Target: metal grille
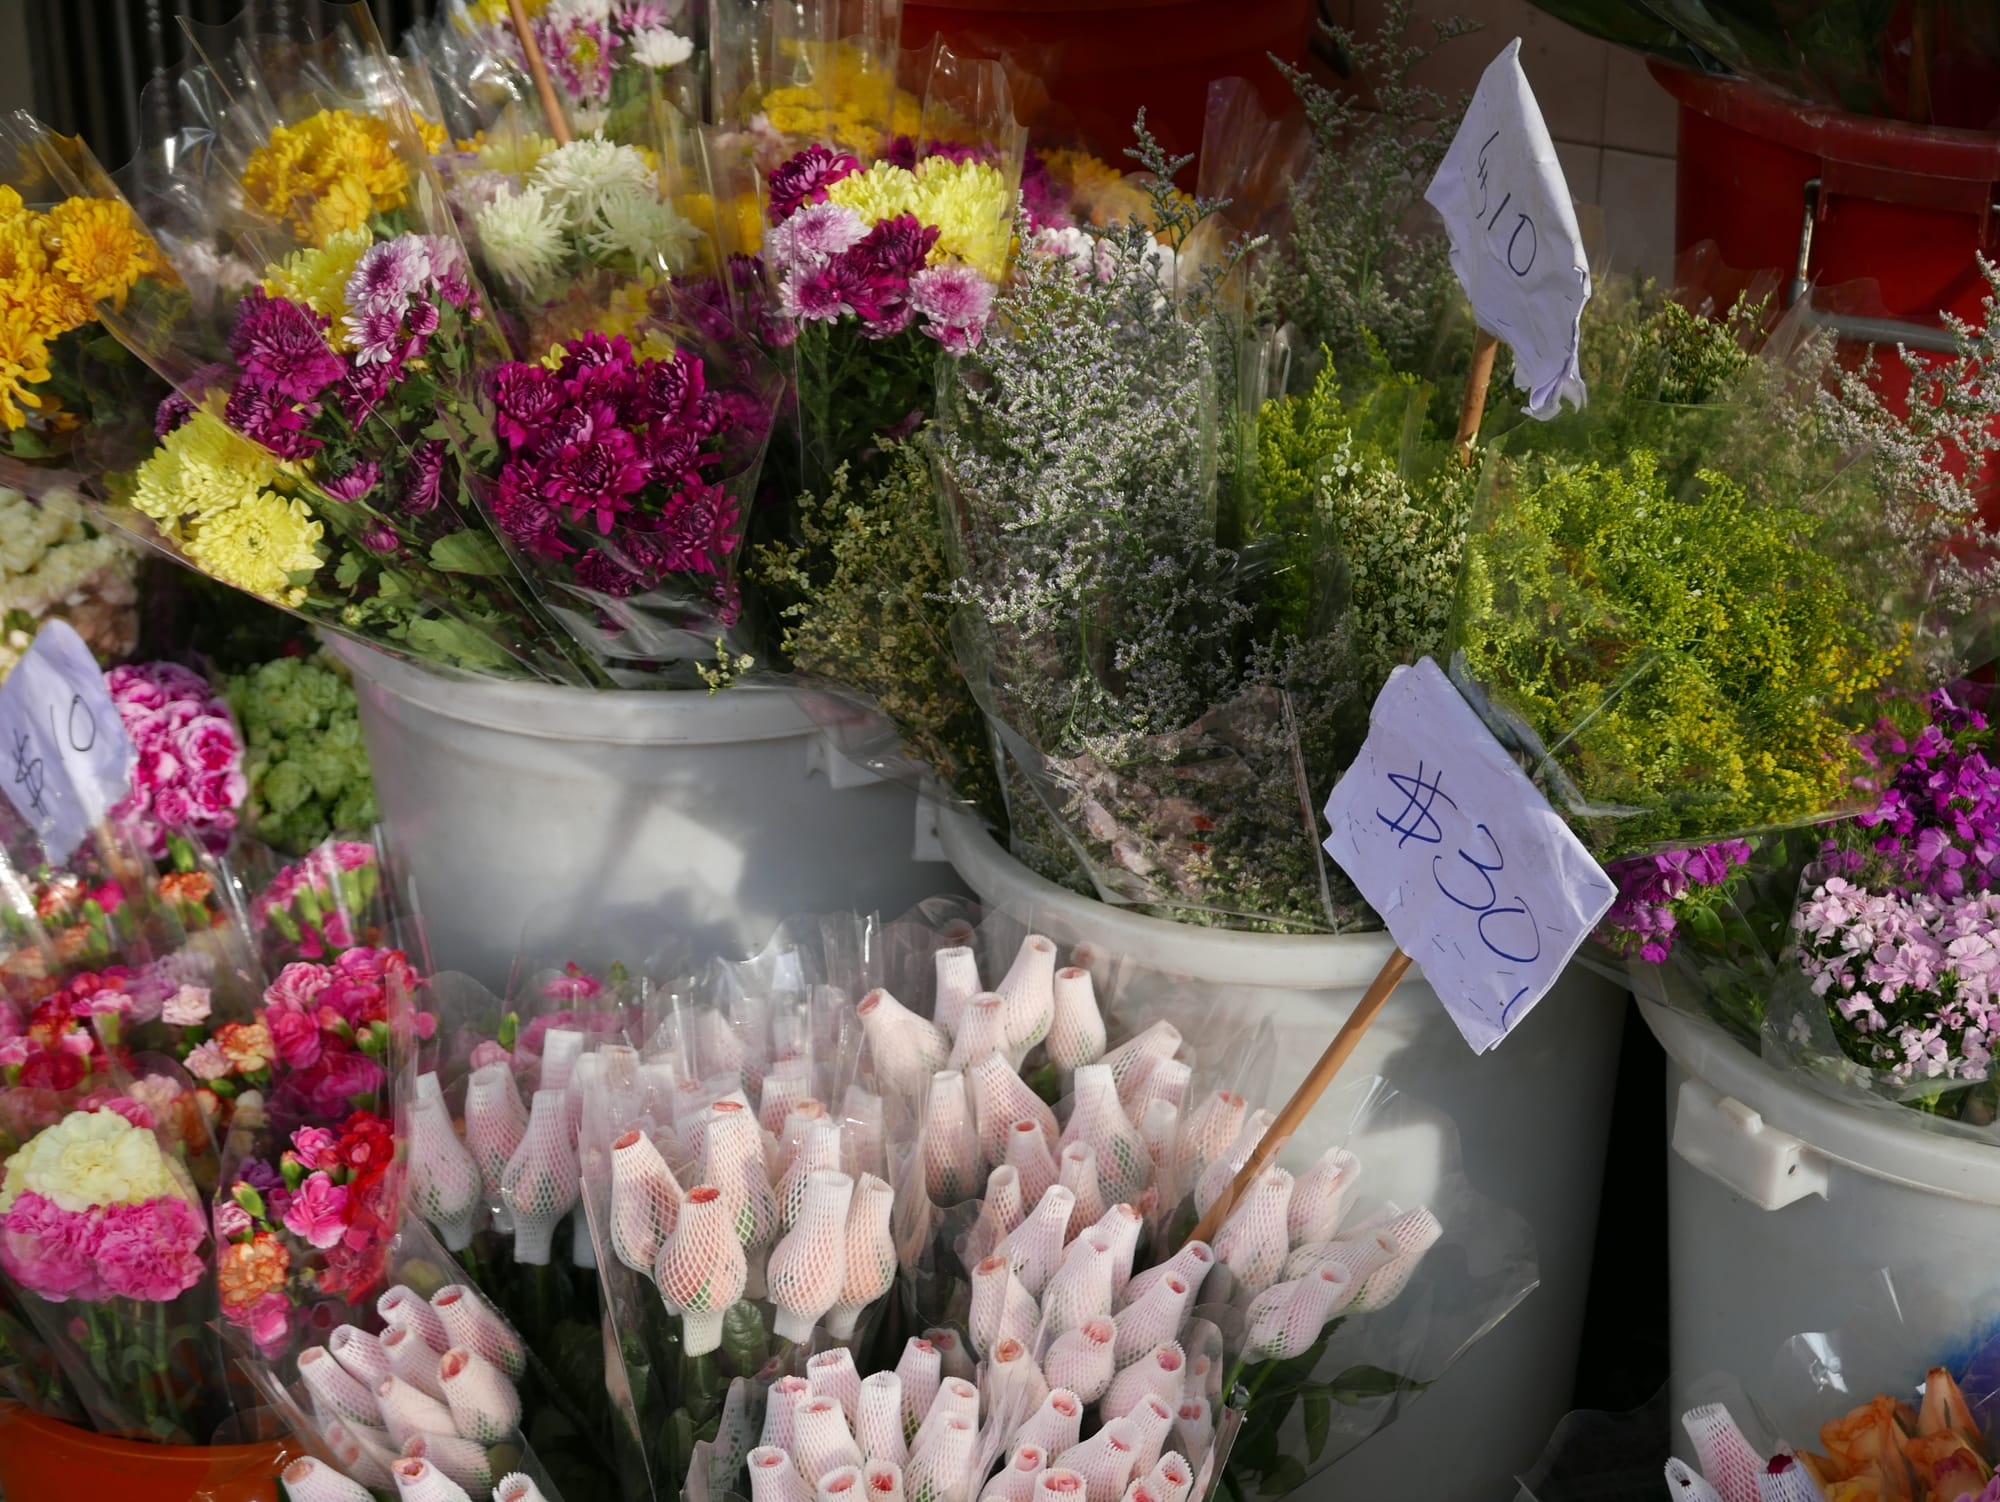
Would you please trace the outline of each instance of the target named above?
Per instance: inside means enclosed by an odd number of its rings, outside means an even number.
[[[184,17],[197,24],[218,25],[244,14],[260,31],[303,36],[323,23],[327,14],[345,7],[316,0],[26,0],[26,38],[33,65],[33,109],[47,124],[66,134],[80,134],[105,165],[114,169],[132,156],[142,141],[156,139],[166,131],[168,102],[156,92],[142,105],[142,92],[188,59],[190,48],[180,23]],[[431,13],[436,0],[369,0],[369,6],[386,42],[393,48],[407,26]]]

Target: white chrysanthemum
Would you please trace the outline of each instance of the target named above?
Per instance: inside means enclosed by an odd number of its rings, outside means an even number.
[[[571,22],[586,24],[609,22],[614,8],[614,0],[553,0],[543,15],[545,22],[556,25]]]
[[[600,133],[609,121],[610,112],[607,106],[576,104],[569,109],[570,123],[574,130],[592,135]]]
[[[596,218],[602,205],[611,198],[636,191],[655,197],[658,188],[654,174],[636,149],[594,137],[581,138],[559,147],[538,162],[531,176],[531,184],[542,189],[551,203],[562,211],[573,225],[584,225]]]
[[[474,221],[481,249],[489,266],[520,293],[530,294],[554,278],[561,270],[567,253],[565,216],[540,187],[531,186],[517,192],[504,192],[476,214]]]
[[[682,267],[694,239],[694,228],[668,203],[660,201],[653,190],[637,189],[605,197],[597,206],[594,214],[581,225],[581,239],[593,258],[609,263],[630,255],[640,266],[655,265],[671,271]]]
[[[632,59],[641,65],[654,69],[666,69],[678,66],[692,57],[694,46],[692,40],[664,27],[639,32],[630,39],[630,54]]]

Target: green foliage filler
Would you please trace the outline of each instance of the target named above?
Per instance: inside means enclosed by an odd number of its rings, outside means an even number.
[[[256,835],[280,850],[299,855],[336,833],[364,833],[377,819],[375,795],[352,684],[321,660],[279,657],[227,680],[227,699],[247,742],[245,771],[252,787],[246,808]]]

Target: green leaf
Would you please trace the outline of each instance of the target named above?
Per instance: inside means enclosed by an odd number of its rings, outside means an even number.
[[[1319,1459],[1327,1443],[1331,1420],[1331,1399],[1324,1390],[1310,1389],[1303,1393],[1303,1417],[1308,1458],[1315,1461]]]
[[[487,637],[464,621],[447,617],[419,617],[408,621],[407,640],[412,649],[419,654],[448,662],[469,666],[505,667],[509,661],[505,653]]]
[[[1346,1406],[1356,1406],[1369,1399],[1389,1396],[1399,1392],[1422,1392],[1430,1386],[1429,1382],[1416,1380],[1370,1365],[1362,1365],[1346,1369],[1317,1391],[1323,1391],[1334,1400]]]
[[[358,585],[368,565],[366,557],[358,552],[348,552],[342,556],[335,570],[335,581],[341,589],[350,591]]]
[[[489,534],[468,530],[443,536],[430,548],[430,562],[442,572],[491,576],[504,574],[508,568],[506,556],[498,544]]]
[[[1704,943],[1719,946],[1723,940],[1723,927],[1715,912],[1708,907],[1694,907],[1684,915],[1685,922],[1694,935]]]

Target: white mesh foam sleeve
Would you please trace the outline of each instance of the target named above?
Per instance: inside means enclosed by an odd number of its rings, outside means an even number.
[[[1052,1149],[1059,1139],[1059,1128],[1054,1112],[1025,1084],[1008,1060],[998,1053],[990,1053],[964,1070],[972,1099],[982,1158],[989,1163],[998,1163],[1004,1158],[1008,1131],[1019,1121],[1032,1121],[1039,1125]]]
[[[1168,1450],[1160,1455],[1149,1471],[1146,1479],[1158,1502],[1186,1502],[1193,1484],[1193,1471],[1188,1459],[1178,1451]]]
[[[469,1348],[454,1348],[441,1359],[439,1371],[446,1403],[458,1433],[487,1445],[498,1443],[518,1426],[521,1410],[519,1395],[503,1371]]]
[[[367,1392],[372,1394],[373,1388],[388,1371],[387,1360],[380,1347],[380,1337],[354,1325],[336,1327],[328,1336],[327,1349],[347,1372],[357,1380]]]
[[[1306,1172],[1298,1176],[1288,1214],[1288,1236],[1293,1247],[1329,1241],[1339,1230],[1342,1216],[1361,1173],[1361,1163],[1357,1156],[1341,1146],[1327,1149]]]
[[[1372,1274],[1394,1262],[1401,1252],[1396,1240],[1385,1227],[1373,1226],[1342,1233],[1326,1246],[1316,1260],[1316,1267],[1336,1266],[1345,1268],[1353,1278],[1358,1290]]]
[[[818,1170],[809,1176],[797,1222],[771,1252],[767,1275],[770,1299],[778,1311],[773,1325],[780,1337],[800,1343],[809,1340],[817,1323],[838,1301],[845,1277],[847,1219],[853,1193],[853,1181],[838,1171]]]
[[[934,1204],[950,1207],[975,1197],[979,1191],[980,1162],[978,1144],[963,1075],[949,1069],[933,1074],[925,1100],[921,1132],[927,1191]]]
[[[860,1314],[889,1291],[897,1268],[897,1258],[890,1225],[895,1193],[889,1184],[871,1174],[865,1174],[856,1182],[846,1226],[846,1253],[844,1279],[838,1300],[826,1320],[827,1331],[837,1340],[851,1339]]]
[[[1287,1218],[1293,1183],[1292,1176],[1282,1168],[1266,1168],[1244,1193],[1229,1214],[1214,1241],[1214,1253],[1253,1297],[1278,1280],[1288,1254]]]
[[[1153,1182],[1178,1202],[1181,1188],[1174,1181],[1175,1160],[1174,1155],[1180,1132],[1180,1111],[1178,1105],[1165,1100],[1156,1099],[1149,1101],[1137,1124],[1153,1165]]]
[[[1113,1253],[1108,1239],[1093,1231],[1075,1241],[1045,1286],[1041,1302],[1043,1333],[1050,1338],[1081,1326],[1086,1321],[1111,1315],[1113,1299]]]
[[[1089,1229],[1103,1235],[1112,1248],[1114,1309],[1122,1302],[1133,1273],[1133,1263],[1138,1243],[1144,1228],[1144,1218],[1132,1204],[1122,1202],[1108,1206]]]
[[[1050,1186],[1057,1182],[1059,1170],[1050,1146],[1039,1127],[1029,1122],[1016,1123],[1007,1136],[1006,1161],[1016,1172],[1022,1203],[1031,1205],[1038,1202]]]
[[[1186,1365],[1185,1355],[1177,1340],[1163,1343],[1146,1356],[1120,1369],[1099,1406],[1105,1416],[1121,1417],[1129,1413],[1150,1393],[1171,1404],[1177,1404],[1180,1398]]]
[[[730,1221],[720,1189],[701,1184],[689,1192],[681,1207],[674,1235],[666,1242],[655,1270],[655,1280],[664,1304],[683,1318],[685,1351],[690,1355],[703,1355],[719,1347],[723,1317],[743,1293],[748,1275],[741,1244]]]
[[[863,1466],[864,1485],[870,1502],[905,1502],[905,1480],[901,1463],[882,1461],[871,1461]]]
[[[537,1090],[531,1104],[528,1128],[502,1174],[502,1198],[515,1224],[515,1260],[524,1264],[547,1265],[555,1229],[578,1202],[580,1175],[575,1145],[568,1126],[566,1096],[559,1090]]]
[[[664,1157],[644,1130],[632,1129],[615,1139],[611,1155],[611,1239],[616,1256],[628,1267],[650,1277],[662,1243],[673,1230],[682,1191]]]
[[[374,1398],[383,1423],[395,1446],[402,1447],[412,1435],[423,1433],[454,1434],[455,1426],[448,1408],[442,1401],[431,1397],[393,1373],[379,1383]]]
[[[752,1067],[759,1062],[753,1059],[748,1039],[721,1010],[705,1009],[695,1014],[696,1038],[700,1075],[705,1078],[734,1073],[745,1076],[762,1072]],[[753,1085],[761,1091],[761,1078]]]
[[[877,1077],[884,1090],[914,1099],[922,1090],[930,1075],[945,1067],[950,1053],[950,1040],[938,1025],[910,1010],[886,990],[878,988],[864,995],[856,1006]]]
[[[1047,1041],[1049,1058],[1062,1070],[1069,1071],[1100,1060],[1106,1048],[1106,1028],[1088,969],[1073,965],[1056,971],[1052,981],[1053,1016]]]
[[[1073,1079],[1074,1097],[1070,1116],[1061,1136],[1063,1146],[1080,1141],[1089,1143],[1096,1156],[1099,1183],[1106,1203],[1134,1202],[1150,1181],[1152,1170],[1151,1156],[1140,1133],[1129,1118],[1119,1098],[1109,1066],[1101,1062],[1076,1069]]]
[[[923,1338],[930,1341],[939,1354],[943,1379],[940,1385],[940,1392],[944,1392],[954,1380],[969,1386],[976,1378],[976,1362],[955,1330],[948,1327],[931,1327],[922,1332]]]
[[[1007,1339],[998,1343],[982,1371],[981,1396],[991,1421],[1009,1434],[1029,1415],[1038,1410],[1051,1390],[1041,1368],[1025,1344],[1021,1340]]]
[[[1057,1457],[1056,1468],[1075,1472],[1084,1479],[1087,1502],[1117,1502],[1130,1479],[1136,1455],[1132,1425],[1113,1416],[1093,1435]]]
[[[347,1423],[333,1418],[322,1425],[322,1434],[340,1464],[354,1479],[371,1488],[392,1488],[391,1468],[399,1456],[398,1447],[394,1446],[385,1430],[374,1426]]]
[[[583,1031],[567,1028],[548,1028],[543,1035],[540,1070],[536,1090],[562,1090],[566,1088],[586,1040]]]
[[[1672,1502],[1722,1502],[1719,1493],[1703,1477],[1677,1458],[1670,1458],[1666,1464],[1665,1475],[1669,1496]]]
[[[941,1382],[926,1414],[910,1443],[910,1452],[913,1459],[927,1444],[927,1434],[950,1420],[961,1419],[976,1424],[979,1414],[979,1392],[975,1384],[969,1379],[946,1375]]]
[[[1114,1360],[1119,1367],[1131,1364],[1177,1336],[1190,1304],[1192,1291],[1188,1281],[1177,1273],[1169,1272],[1148,1284],[1143,1294],[1117,1315]]]
[[[1010,1058],[1017,1063],[1048,1036],[1054,1015],[1053,979],[1056,966],[1056,945],[1044,935],[1026,934],[1009,970],[994,990],[1002,997],[1006,1031],[1006,1047]]]
[[[990,1053],[1005,1050],[1007,1046],[1005,1003],[997,993],[981,992],[971,998],[962,1010],[947,1067],[956,1070],[964,1070]]]
[[[864,1491],[863,1471],[859,1465],[836,1468],[821,1477],[816,1488],[816,1502],[862,1502]]]
[[[356,1481],[311,1456],[305,1456],[289,1465],[280,1473],[286,1496],[293,1502],[374,1502],[368,1489]]]
[[[526,1369],[526,1349],[520,1338],[478,1290],[468,1285],[453,1284],[441,1287],[430,1301],[446,1331],[452,1345],[470,1347],[513,1379],[518,1381]]]
[[[1041,1407],[1016,1431],[1016,1444],[1034,1444],[1052,1458],[1078,1444],[1085,1403],[1078,1392],[1054,1383],[1049,1396]]]
[[[1213,1418],[1210,1404],[1203,1398],[1184,1396],[1176,1411],[1175,1438],[1182,1452],[1192,1465],[1198,1465],[1206,1456],[1213,1439]]]
[[[914,1434],[928,1412],[942,1381],[942,1356],[931,1341],[912,1336],[906,1343],[895,1370],[901,1385],[902,1417],[906,1440]]]
[[[1261,1107],[1246,1117],[1236,1136],[1220,1156],[1210,1163],[1196,1185],[1195,1198],[1198,1211],[1204,1215],[1228,1189],[1275,1119],[1275,1113]]]
[[[796,1223],[804,1202],[807,1183],[812,1173],[819,1171],[841,1172],[840,1127],[829,1119],[821,1118],[811,1121],[806,1127],[802,1142],[786,1168],[776,1190],[781,1231],[789,1232]]]
[[[494,1490],[494,1502],[548,1502],[546,1498],[535,1481],[525,1473],[515,1472],[503,1476],[496,1482]]]
[[[810,1061],[803,1058],[788,1058],[775,1062],[762,1080],[758,1100],[758,1120],[764,1130],[774,1136],[781,1136],[788,1116],[801,1104],[814,1096]]]
[[[1420,1207],[1402,1214],[1383,1229],[1396,1243],[1397,1253],[1388,1264],[1372,1272],[1361,1285],[1355,1296],[1354,1307],[1358,1310],[1373,1310],[1385,1307],[1401,1293],[1427,1253],[1442,1235],[1442,1226],[1427,1208]]]
[[[1247,1312],[1244,1360],[1289,1360],[1309,1350],[1331,1318],[1353,1300],[1355,1284],[1344,1268],[1329,1265],[1301,1279],[1277,1283],[1253,1299]]]
[[[748,1460],[752,1502],[812,1502],[814,1493],[801,1476],[789,1452],[781,1447],[765,1445],[751,1451]]]
[[[1035,1299],[1020,1282],[1007,1258],[996,1254],[986,1257],[973,1267],[967,1331],[976,1352],[987,1356],[1000,1341],[1011,1338],[1024,1341],[1033,1338],[1041,1314]]]
[[[471,1502],[467,1492],[429,1461],[421,1458],[405,1458],[397,1461],[390,1470],[401,1502]]]
[[[1063,1147],[1059,1159],[1059,1183],[1070,1189],[1076,1200],[1066,1236],[1072,1242],[1103,1215],[1105,1204],[1100,1187],[1095,1151],[1088,1142],[1076,1141]]]
[[[1189,1192],[1201,1179],[1209,1166],[1225,1152],[1240,1131],[1248,1107],[1243,1096],[1219,1090],[1206,1096],[1186,1115],[1175,1151],[1172,1182],[1180,1193]]]
[[[1038,1446],[1016,1443],[1006,1463],[986,1485],[979,1495],[978,1502],[1031,1502],[1036,1479],[1046,1467],[1047,1456]]]
[[[1794,1454],[1781,1453],[1772,1457],[1757,1475],[1760,1502],[1821,1502],[1821,1493],[1805,1467]]]
[[[795,1410],[793,1456],[801,1477],[815,1486],[822,1475],[841,1466],[860,1465],[863,1457],[838,1402],[830,1398],[813,1397]]]
[[[903,1424],[903,1396],[901,1379],[892,1371],[871,1373],[861,1380],[856,1422],[856,1438],[868,1462],[889,1462],[899,1467],[907,1457],[907,1438]]]
[[[1127,1307],[1143,1298],[1152,1283],[1171,1273],[1179,1276],[1190,1285],[1190,1303],[1198,1304],[1203,1283],[1215,1260],[1213,1249],[1205,1242],[1195,1240],[1189,1242],[1165,1262],[1135,1273],[1126,1286],[1125,1299]]]
[[[1192,1065],[1177,1059],[1157,1059],[1142,1082],[1133,1091],[1127,1110],[1135,1119],[1142,1121],[1148,1109],[1156,1101],[1172,1105],[1177,1111],[1184,1102],[1192,1075]]]
[[[1114,1354],[1115,1324],[1111,1319],[1101,1317],[1086,1320],[1076,1327],[1057,1336],[1049,1348],[1044,1366],[1048,1379],[1055,1388],[1068,1390],[1084,1403],[1095,1402],[1109,1389],[1115,1370]]]
[[[701,1175],[702,1182],[717,1188],[723,1197],[729,1223],[743,1247],[755,1248],[769,1245],[778,1228],[778,1211],[765,1160],[763,1136],[753,1115],[738,1102],[724,1099],[712,1105],[707,1121]]]
[[[461,1251],[469,1244],[483,1214],[483,1187],[479,1166],[457,1134],[435,1071],[418,1075],[416,1099],[411,1106],[409,1192],[419,1213],[435,1228],[448,1251]]]
[[[843,1347],[835,1347],[808,1357],[806,1374],[811,1395],[830,1397],[840,1403],[851,1430],[855,1428],[859,1404],[861,1380],[851,1351]]]
[[[810,1385],[805,1378],[795,1375],[787,1375],[777,1379],[772,1385],[768,1396],[760,1440],[762,1446],[787,1452],[788,1461],[794,1429],[796,1406],[811,1396]]]
[[[1179,1401],[1178,1393],[1171,1402],[1149,1392],[1123,1416],[1133,1426],[1137,1439],[1136,1446],[1135,1477],[1150,1473],[1161,1457],[1163,1447],[1174,1422],[1174,1410]]]
[[[1009,1163],[1001,1163],[988,1174],[978,1218],[969,1236],[966,1251],[967,1259],[974,1263],[991,1254],[1008,1233],[1019,1224],[1025,1213],[1019,1170]]]
[[[1006,1256],[1030,1294],[1038,1298],[1061,1259],[1074,1196],[1060,1184],[1052,1184],[1042,1195],[1032,1211],[1002,1242],[997,1255]]]
[[[970,1465],[977,1436],[977,1423],[956,1415],[920,1433],[904,1471],[907,1502],[968,1502],[972,1481]]]
[[[814,1098],[799,1101],[788,1113],[777,1136],[765,1136],[767,1173],[782,1204],[784,1180],[794,1165],[800,1148],[816,1125],[830,1123],[838,1127],[822,1102]],[[837,1169],[841,1165],[836,1161],[831,1166]]]
[[[1088,1502],[1085,1478],[1075,1471],[1051,1465],[1036,1476],[1032,1502]]]
[[[405,1458],[424,1460],[470,1495],[485,1498],[491,1495],[493,1478],[491,1461],[485,1446],[476,1441],[449,1434],[424,1433],[412,1435],[402,1448]]]
[[[386,1375],[396,1375],[425,1393],[442,1401],[444,1394],[438,1373],[441,1356],[430,1348],[412,1327],[402,1327],[385,1330],[381,1346],[387,1369]],[[381,1378],[375,1383],[379,1389]]]
[[[443,1324],[430,1304],[403,1284],[390,1286],[377,1300],[376,1311],[389,1329],[409,1325],[439,1355],[452,1344]]]
[[[1104,1055],[1100,1062],[1110,1070],[1121,1100],[1130,1106],[1148,1079],[1157,1062],[1175,1057],[1181,1045],[1182,1036],[1176,1027],[1165,1021],[1156,1021],[1139,1034]]]
[[[1765,1462],[1750,1446],[1726,1408],[1719,1404],[1708,1404],[1689,1410],[1681,1421],[1694,1445],[1702,1474],[1726,1502],[1758,1502],[1757,1477]]]
[[[298,1359],[298,1370],[312,1397],[316,1412],[324,1417],[341,1419],[351,1423],[378,1425],[381,1421],[373,1389],[365,1385],[346,1369],[326,1350],[312,1346],[302,1351]]]
[[[841,1107],[843,1146],[842,1168],[858,1181],[864,1173],[887,1178],[884,1130],[884,1102],[883,1097],[851,1083],[844,1092]],[[921,1083],[908,1094],[913,1099]]]
[[[978,971],[975,952],[968,946],[959,945],[940,949],[935,954],[935,991],[933,1021],[955,1039],[964,1009],[973,997],[984,990]]]

